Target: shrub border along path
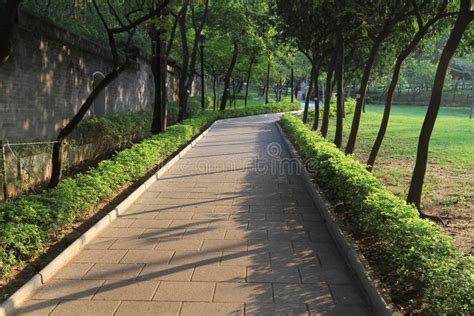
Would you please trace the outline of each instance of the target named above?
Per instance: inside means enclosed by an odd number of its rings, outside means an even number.
[[[46,245],[57,240],[57,236],[64,227],[76,221],[99,203],[116,195],[116,191],[122,186],[142,177],[161,160],[172,155],[189,142],[198,134],[219,119],[261,114],[300,110],[300,104],[283,101],[263,106],[248,107],[243,109],[228,110],[221,112],[205,112],[170,127],[164,132],[158,135],[147,139],[129,148],[119,152],[111,159],[100,162],[98,166],[85,173],[61,181],[57,187],[39,194],[23,197],[15,201],[5,203],[0,205],[0,273],[5,275],[14,267],[42,253]]]
[[[315,172],[313,178],[321,188],[330,193],[331,198],[349,205],[351,219],[356,225],[359,232],[384,253],[384,264],[391,268],[399,287],[411,289],[413,293],[409,308],[429,314],[443,314],[467,315],[472,311],[474,287],[474,260],[453,246],[451,238],[443,234],[440,228],[427,220],[420,219],[417,210],[389,192],[378,179],[366,170],[364,165],[343,153],[333,145],[304,125],[298,117],[290,114],[284,114],[280,122],[287,135],[298,148],[303,158],[307,160],[311,159],[311,167]]]
[[[147,180],[137,188],[124,200],[71,244],[46,266],[35,275],[0,306],[0,316],[6,316],[14,314],[18,307],[23,303],[48,281],[74,257],[91,241],[101,232],[107,227],[116,219],[126,211],[128,207],[132,204],[169,169],[178,161],[183,157],[185,153],[195,145],[201,138],[205,136],[212,127],[214,122],[210,126],[172,158]]]

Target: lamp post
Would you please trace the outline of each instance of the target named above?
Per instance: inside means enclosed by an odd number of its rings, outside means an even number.
[[[202,110],[205,110],[205,86],[204,67],[204,46],[205,36],[201,34],[200,37],[200,47],[201,67],[201,106]]]

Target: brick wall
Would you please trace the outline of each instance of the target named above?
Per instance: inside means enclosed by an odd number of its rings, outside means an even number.
[[[41,19],[22,12],[15,36],[14,53],[5,65],[0,67],[0,139],[12,141],[52,140],[79,108],[92,89],[94,73],[99,72],[106,74],[112,65],[107,49],[95,43],[68,32]],[[116,81],[107,87],[103,97],[105,105],[99,112],[112,113],[118,111],[137,111],[150,107],[153,100],[153,80],[149,62],[146,56],[138,56],[136,63],[122,74]],[[169,84],[170,98],[176,98],[177,75],[173,68],[169,67],[170,77]]]

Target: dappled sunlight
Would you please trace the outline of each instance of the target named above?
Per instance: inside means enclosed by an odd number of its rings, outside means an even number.
[[[51,315],[289,315],[468,314],[471,308],[474,198],[474,50],[472,44],[473,0],[447,1],[211,1],[120,1],[0,0],[0,146],[0,273],[0,314]]]
[[[283,173],[273,173],[268,169],[264,172],[256,167],[255,159],[262,160],[265,165],[280,164],[288,155],[272,122],[277,116],[220,121],[213,129],[164,175],[144,193],[122,214],[49,282],[24,306],[25,310],[60,309],[65,299],[74,300],[89,299],[91,303],[140,300],[159,302],[193,302],[211,313],[217,308],[238,309],[244,305],[247,314],[279,313],[299,314],[353,311],[370,313],[362,294],[337,249],[302,182],[292,169],[278,169]],[[279,144],[279,152],[269,149],[269,144]]]
[[[113,67],[106,51],[100,46],[71,33],[66,32],[47,22],[25,14],[20,21],[17,38],[14,43],[15,54],[2,66],[0,74],[0,92],[3,96],[0,102],[0,123],[3,127],[0,131],[0,139],[7,139],[11,141],[26,140],[52,140],[78,110],[92,90],[93,72],[100,71],[105,74]],[[149,108],[153,95],[150,65],[146,59],[138,58],[137,63],[124,72],[120,77],[107,88],[104,95],[107,106],[107,113],[122,111],[141,111]],[[42,30],[39,34],[35,34],[35,29]]]

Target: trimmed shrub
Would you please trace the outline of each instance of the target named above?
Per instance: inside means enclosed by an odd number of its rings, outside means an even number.
[[[200,96],[194,96],[188,98],[187,113],[186,118],[192,117],[201,112],[201,100]],[[178,118],[179,110],[179,101],[170,101],[168,108],[168,120],[169,124],[173,124],[177,122]],[[212,99],[209,97],[205,97],[205,105],[206,109],[210,109],[212,106]]]
[[[139,112],[118,112],[113,114],[102,116],[89,118],[80,123],[77,129],[72,136],[73,140],[81,144],[89,143],[100,140],[114,144],[118,147],[123,146],[127,146],[150,135],[150,128],[152,120],[152,113],[147,111],[141,111]]]
[[[467,315],[472,309],[474,289],[474,261],[472,257],[465,255],[452,244],[452,239],[444,234],[439,227],[429,221],[420,218],[416,209],[387,190],[379,180],[366,170],[365,166],[351,157],[346,155],[319,135],[303,124],[300,118],[290,114],[284,114],[281,120],[281,124],[289,137],[298,148],[304,159],[310,159],[314,161],[315,174],[314,178],[321,187],[329,192],[332,198],[349,204],[351,218],[356,224],[359,232],[378,246],[384,255],[384,262],[394,271],[398,288],[410,289],[414,294],[411,303],[413,308],[422,309],[425,313],[438,314]]]
[[[46,244],[57,240],[63,227],[74,222],[101,201],[113,197],[118,188],[145,175],[158,161],[171,155],[188,142],[196,135],[217,119],[295,110],[299,109],[300,105],[276,104],[265,106],[257,106],[218,112],[203,112],[176,125],[170,126],[165,132],[149,138],[117,153],[113,158],[100,162],[97,167],[86,172],[64,180],[55,188],[36,195],[25,196],[17,200],[4,203],[0,205],[0,273],[5,274],[9,272],[13,266],[20,264],[43,251]]]
[[[356,100],[353,98],[349,97],[345,99],[344,106],[344,110],[345,114],[351,114],[354,112],[356,104]],[[330,117],[335,117],[337,113],[337,107],[336,103],[337,99],[333,96],[331,99],[330,105],[330,109],[329,113]],[[323,104],[320,104],[321,112],[321,116],[323,112]]]

